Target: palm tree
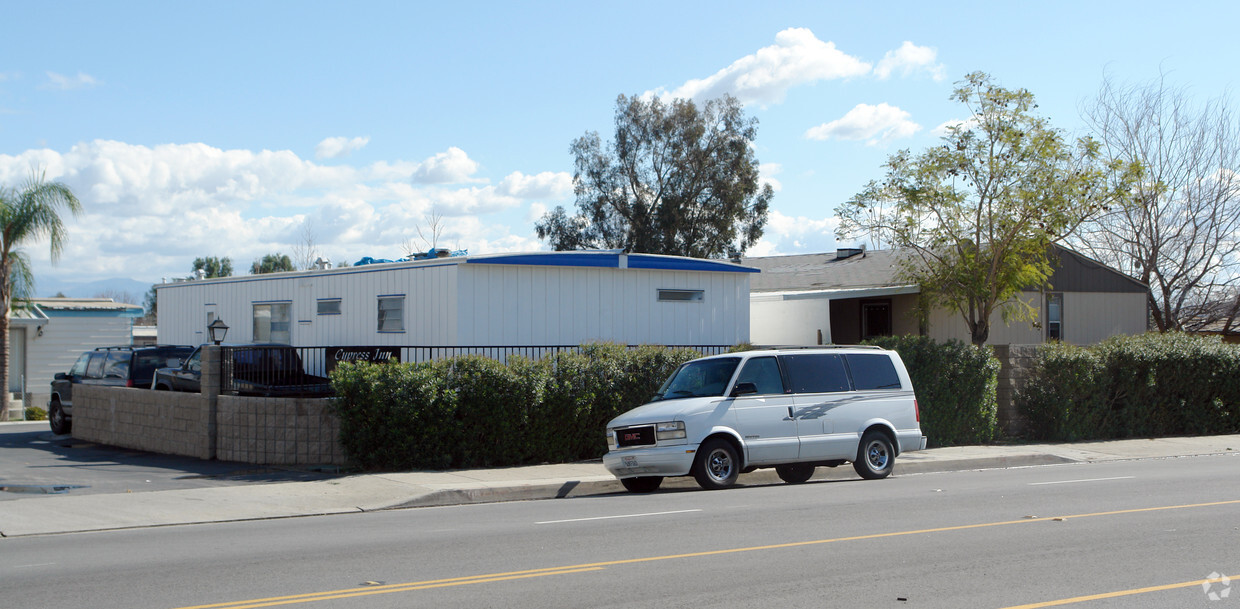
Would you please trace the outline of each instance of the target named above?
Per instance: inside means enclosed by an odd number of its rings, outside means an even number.
[[[57,261],[63,249],[67,234],[59,213],[64,209],[75,215],[81,213],[81,204],[68,186],[58,181],[46,181],[46,173],[36,170],[21,188],[0,187],[0,415],[8,412],[11,396],[9,390],[9,337],[10,315],[15,299],[19,302],[33,294],[33,275],[28,257],[19,249],[22,244],[48,238],[52,262]]]

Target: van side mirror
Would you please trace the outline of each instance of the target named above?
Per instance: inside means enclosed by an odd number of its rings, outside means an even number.
[[[755,384],[751,382],[740,382],[735,385],[730,395],[732,397],[750,394],[755,394],[758,392]]]
[[[65,380],[70,378],[68,374],[63,372],[57,372],[54,376],[55,381],[56,380]]]

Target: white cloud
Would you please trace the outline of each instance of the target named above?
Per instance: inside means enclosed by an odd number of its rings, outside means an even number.
[[[839,51],[833,43],[819,40],[808,28],[789,28],[778,33],[774,44],[735,61],[727,67],[706,78],[690,80],[671,92],[660,89],[645,92],[647,96],[701,99],[715,98],[729,92],[743,103],[755,103],[765,106],[782,102],[788,90],[798,85],[824,80],[846,78],[865,75],[871,70],[871,64]]]
[[[888,51],[875,67],[874,72],[879,79],[887,79],[895,72],[899,72],[903,76],[908,76],[919,71],[928,72],[934,80],[941,81],[945,76],[945,67],[941,64],[936,64],[937,50],[932,47],[917,46],[906,40],[899,48],[893,51]]]
[[[774,192],[778,192],[782,190],[782,183],[773,177],[782,172],[782,165],[777,163],[763,163],[759,165],[759,183],[765,185],[770,185]]]
[[[0,154],[0,184],[19,186],[29,177],[33,166],[44,170],[48,179],[64,182],[79,196],[85,212],[80,217],[64,217],[69,238],[59,265],[51,267],[46,241],[22,244],[39,275],[78,280],[124,276],[150,281],[188,275],[193,257],[230,256],[238,273],[244,273],[252,261],[272,252],[288,253],[301,242],[301,227],[311,222],[320,253],[333,260],[353,262],[364,256],[398,258],[431,208],[444,215],[444,246],[468,248],[474,253],[542,249],[524,215],[534,201],[543,206],[563,205],[571,194],[571,177],[564,173],[544,172],[529,175],[512,171],[496,185],[427,185],[410,182],[413,173],[459,179],[472,175],[478,166],[457,148],[422,162],[386,161],[362,167],[321,165],[288,151],[223,150],[202,143],[143,146],[98,139],[78,144],[65,153],[47,149],[29,150],[16,155]]]
[[[802,216],[787,216],[776,210],[771,210],[762,238],[745,253],[752,257],[827,252],[836,250],[835,232],[839,222],[837,218],[832,217],[819,219]]]
[[[321,141],[315,148],[315,157],[321,159],[331,159],[350,155],[353,151],[358,150],[367,145],[369,141],[369,137],[356,137],[352,138],[340,137],[328,137]]]
[[[910,137],[922,128],[909,119],[910,114],[900,108],[883,103],[874,106],[862,103],[853,108],[842,118],[811,128],[805,134],[806,138],[818,140],[838,139],[845,140],[867,140],[867,145],[877,145],[895,139]]]
[[[478,163],[469,158],[461,148],[451,147],[445,152],[439,153],[419,164],[412,174],[414,183],[433,184],[456,183],[468,182],[479,167]]]
[[[565,172],[543,172],[529,177],[519,172],[514,172],[502,180],[499,185],[497,191],[502,194],[525,199],[548,198],[560,198],[572,193],[572,178],[570,174]]]
[[[976,117],[971,117],[967,119],[951,119],[940,124],[931,130],[931,134],[941,137],[949,135],[951,127],[960,127],[966,129],[971,129],[978,124]]]
[[[62,90],[69,90],[96,86],[102,83],[90,75],[80,72],[75,76],[67,76],[57,73],[48,71],[46,74],[48,81],[42,88]]]

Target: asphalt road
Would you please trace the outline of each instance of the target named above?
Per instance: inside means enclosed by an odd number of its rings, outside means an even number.
[[[417,509],[292,519],[0,539],[0,603],[48,608],[317,607],[976,607],[1059,606],[1100,607],[1240,607],[1240,455],[1212,456],[897,476],[881,481],[842,480],[739,488],[716,492],[681,490],[644,495],[623,494],[560,500]],[[1214,574],[1236,577],[1234,584],[1201,582]]]
[[[262,466],[165,455],[88,443],[66,435],[54,435],[46,421],[23,423],[4,423],[0,428],[0,502],[41,494],[61,493],[82,494],[136,492],[323,479],[333,477],[336,472]]]

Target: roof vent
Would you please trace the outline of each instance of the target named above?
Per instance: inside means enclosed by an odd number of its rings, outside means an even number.
[[[859,255],[864,255],[865,251],[865,247],[864,244],[854,248],[838,248],[836,254],[836,260],[841,260],[850,258]]]

